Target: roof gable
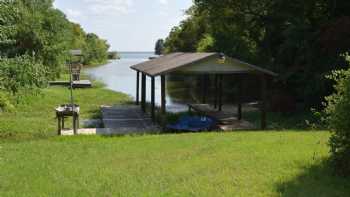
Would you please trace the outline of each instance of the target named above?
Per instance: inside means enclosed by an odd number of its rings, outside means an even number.
[[[173,53],[168,55],[162,56],[156,59],[148,61],[132,66],[131,68],[146,74],[150,76],[156,76],[175,72],[179,73],[200,74],[210,73],[211,74],[223,74],[246,73],[262,73],[274,76],[278,75],[266,69],[261,68],[247,63],[233,58],[227,57],[223,58],[217,53]]]
[[[219,55],[216,53],[173,53],[171,54],[159,57],[155,59],[138,64],[131,67],[132,69],[140,71],[148,75],[155,76],[160,75],[166,73],[168,73],[173,70],[187,65],[195,63],[201,60],[203,60],[209,57]]]

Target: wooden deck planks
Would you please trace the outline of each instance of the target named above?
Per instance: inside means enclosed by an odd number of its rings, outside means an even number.
[[[89,80],[82,80],[78,81],[74,81],[73,84],[73,88],[91,88],[92,86],[92,82]],[[70,86],[70,82],[68,81],[52,81],[48,83],[50,84],[48,85],[53,86],[68,86],[66,87]]]
[[[103,123],[105,128],[109,130],[113,134],[133,134],[148,133],[152,133],[160,131],[160,129],[157,125],[152,123],[152,120],[150,116],[144,114],[140,108],[137,106],[124,105],[126,106],[116,106],[112,107],[108,106],[101,106],[102,117]]]

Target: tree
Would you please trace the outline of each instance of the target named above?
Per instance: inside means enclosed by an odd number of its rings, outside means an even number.
[[[334,69],[345,68],[347,64],[341,54],[350,50],[349,34],[350,24],[349,16],[350,2],[345,0],[330,1],[318,0],[305,1],[301,0],[292,1],[276,0],[224,0],[220,1],[210,0],[194,0],[195,5],[186,12],[189,16],[178,26],[173,28],[165,42],[166,52],[182,51],[186,52],[203,51],[216,51],[272,70],[280,74],[279,82],[274,89],[281,90],[287,89],[294,99],[306,103],[305,108],[316,107],[321,107],[324,96],[330,94],[332,90],[331,83],[322,77]]]
[[[0,107],[7,105],[5,101],[5,95],[12,94],[18,98],[21,93],[26,92],[36,92],[32,90],[44,87],[48,80],[57,78],[65,66],[69,56],[69,50],[78,48],[83,49],[87,58],[87,63],[101,63],[106,62],[109,46],[106,41],[93,34],[86,34],[84,30],[77,24],[71,23],[61,11],[53,7],[53,0],[2,0],[0,3]]]
[[[328,78],[335,81],[336,83],[334,87],[336,92],[330,96],[326,97],[327,104],[325,109],[326,115],[326,119],[329,125],[332,132],[332,135],[329,142],[331,149],[331,159],[335,169],[340,175],[349,176],[350,174],[350,122],[349,118],[350,108],[350,69],[346,70],[342,70],[334,71]],[[349,63],[350,62],[350,58],[348,58]]]
[[[162,39],[158,39],[160,40],[157,40],[155,47],[155,54],[158,55],[162,55],[164,52],[164,40]]]
[[[0,1],[0,56],[7,56],[12,53],[15,47],[16,42],[15,39],[16,31],[17,33],[16,23],[19,19],[19,11],[15,4],[10,0],[3,0],[5,1]]]
[[[69,46],[71,34],[70,23],[62,12],[52,7],[52,1],[48,0],[40,1],[10,0],[1,2],[2,6],[9,7],[12,11],[6,21],[6,26],[11,29],[11,34],[6,37],[11,40],[10,44],[2,45],[1,53],[7,55],[5,56],[11,58],[27,54],[32,55],[46,66],[50,68],[48,73],[48,77],[53,78],[59,74],[60,68],[65,62],[66,56]],[[1,9],[1,13],[7,11],[2,9]]]
[[[189,17],[183,21],[182,21],[180,25],[173,28],[172,29],[165,41],[165,53],[176,52],[194,52],[198,49],[198,44],[207,36],[210,31],[210,27],[208,21],[208,16],[206,11],[201,11],[196,7],[198,6],[194,6],[189,9],[186,13]]]
[[[204,36],[199,42],[197,46],[197,52],[214,52],[214,48],[215,42],[214,38],[209,34],[205,34]]]
[[[89,65],[103,64],[104,63],[108,60],[108,52],[109,46],[106,40],[103,40],[99,38],[96,34],[90,33],[86,35],[86,45],[84,49],[83,50],[84,60],[84,64]]]
[[[71,26],[73,35],[72,38],[71,49],[84,49],[82,48],[86,47],[86,36],[87,36],[85,32],[79,24],[72,23]]]

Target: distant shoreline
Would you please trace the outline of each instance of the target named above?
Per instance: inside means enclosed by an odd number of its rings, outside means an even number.
[[[153,53],[154,55],[154,51],[118,51],[118,53]]]

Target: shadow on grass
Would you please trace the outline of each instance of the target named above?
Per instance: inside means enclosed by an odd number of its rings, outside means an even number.
[[[100,109],[92,109],[94,110],[90,110],[88,111],[89,117],[87,118],[92,119],[102,119],[102,114]]]
[[[0,135],[0,143],[3,142],[9,142],[16,143],[32,141],[43,140],[49,139],[53,137],[57,136],[57,133],[51,132],[53,133],[46,133],[44,132],[40,133],[14,132],[1,132]]]
[[[346,178],[342,177],[338,177],[334,174],[332,169],[330,166],[328,161],[323,161],[317,165],[313,165],[308,167],[305,167],[304,172],[293,179],[276,185],[277,190],[280,194],[280,196],[287,197],[296,197],[303,196],[307,197],[314,196],[320,197],[318,196],[337,196],[341,197],[350,196],[350,177]]]
[[[324,129],[320,123],[319,125],[319,120],[315,117],[311,111],[296,111],[298,112],[286,113],[279,113],[269,112],[267,115],[267,121],[268,129],[273,130],[289,130],[302,131],[316,129],[321,130],[319,129]],[[260,112],[245,112],[243,118],[257,126],[257,128],[259,128],[260,122],[260,116],[261,118]]]

